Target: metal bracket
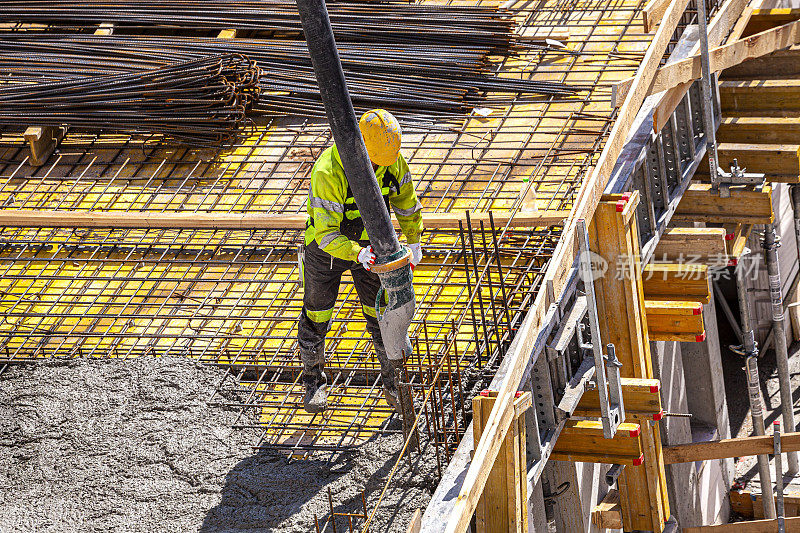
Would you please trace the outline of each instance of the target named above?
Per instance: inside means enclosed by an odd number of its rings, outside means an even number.
[[[719,167],[716,173],[718,177],[717,181],[712,182],[712,187],[718,189],[720,198],[726,198],[730,197],[730,185],[752,184],[762,188],[766,180],[765,174],[761,173],[747,173],[745,168],[739,167],[738,160],[734,159],[731,168],[731,172],[725,172]]]
[[[582,342],[582,348],[593,353],[595,365],[595,375],[600,401],[601,415],[604,437],[609,439],[614,437],[619,426],[625,420],[625,414],[621,388],[621,379],[619,370],[621,363],[617,360],[613,344],[606,345],[608,354],[604,355],[602,349],[599,320],[597,309],[588,233],[585,220],[579,219],[577,223],[577,234],[580,246],[580,270],[586,296],[591,338],[591,344]]]

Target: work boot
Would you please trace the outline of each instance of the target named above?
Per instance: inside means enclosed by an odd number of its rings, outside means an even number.
[[[318,413],[324,411],[327,406],[327,378],[323,370],[324,364],[324,347],[320,345],[319,349],[311,351],[300,350],[300,355],[304,366],[302,378],[305,389],[303,405],[306,411],[310,413]]]
[[[317,375],[307,375],[304,371],[303,379],[305,390],[303,405],[306,412],[314,414],[323,412],[327,407],[327,378],[324,372],[320,371]]]
[[[388,359],[385,349],[376,347],[376,354],[381,365],[381,372],[384,398],[389,405],[394,408],[398,414],[402,414],[398,388],[398,370],[402,370],[403,364],[402,360],[393,361]]]

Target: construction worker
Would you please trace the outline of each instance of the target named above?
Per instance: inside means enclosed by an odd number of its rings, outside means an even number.
[[[298,347],[303,364],[304,410],[314,413],[323,411],[327,405],[324,345],[325,334],[329,331],[342,273],[350,270],[381,369],[384,397],[389,404],[399,411],[399,404],[394,367],[387,356],[374,308],[381,283],[378,275],[371,271],[375,258],[352,192],[348,184],[335,143],[320,155],[313,168],[307,205],[308,219],[306,227],[303,263],[304,299],[298,326]],[[400,152],[401,130],[398,122],[387,110],[375,109],[364,114],[359,121],[360,130],[387,207],[393,209],[412,253],[411,264],[416,265],[422,258],[420,239],[423,229],[421,208],[407,163]]]

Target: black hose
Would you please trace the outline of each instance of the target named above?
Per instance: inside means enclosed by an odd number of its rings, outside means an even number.
[[[401,250],[360,132],[342,68],[324,0],[296,0],[309,52],[332,133],[340,156],[347,180],[351,188],[372,246],[378,258],[384,258],[397,254]]]

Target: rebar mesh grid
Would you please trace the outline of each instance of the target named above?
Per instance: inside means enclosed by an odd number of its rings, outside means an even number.
[[[345,276],[327,344],[332,410],[314,417],[301,411],[300,362],[294,354],[294,330],[302,298],[296,263],[297,231],[99,230],[4,228],[0,233],[0,356],[5,362],[52,355],[87,356],[187,355],[229,369],[214,401],[259,413],[263,438],[256,444],[300,456],[315,450],[337,451],[392,429],[385,423],[391,413],[380,394],[379,371],[351,282]],[[633,74],[652,38],[639,27],[640,0],[542,0],[516,11],[523,36],[538,38],[567,29],[566,48],[544,47],[495,63],[500,76],[569,83],[592,88],[574,99],[493,95],[463,121],[404,121],[404,150],[425,212],[491,212],[508,215],[530,210],[568,210],[613,124],[610,83]],[[252,135],[225,151],[171,146],[162,139],[68,133],[56,154],[41,168],[30,167],[18,132],[6,131],[0,137],[0,208],[113,212],[131,218],[142,212],[213,212],[303,213],[308,189],[307,175],[315,159],[332,142],[327,127],[314,120],[277,119],[257,126]],[[434,390],[424,410],[422,431],[434,441],[443,469],[467,424],[463,401],[478,376],[495,368],[534,297],[559,234],[558,228],[519,229],[510,223],[505,227],[426,232],[424,263],[414,272],[420,310],[411,332],[416,350],[408,361],[409,379],[419,400],[422,390]]]

